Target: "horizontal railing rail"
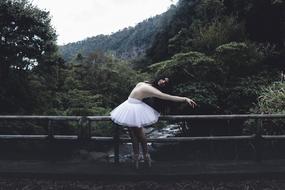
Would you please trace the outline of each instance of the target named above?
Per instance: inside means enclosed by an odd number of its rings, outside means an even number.
[[[175,120],[204,119],[227,119],[225,120],[232,119],[258,119],[258,118],[262,119],[270,118],[274,119],[279,118],[285,118],[285,114],[232,114],[230,115],[166,115],[160,116],[159,120]],[[71,120],[78,121],[83,118],[86,118],[92,121],[110,121],[111,117],[109,116],[47,116],[27,115],[0,115],[0,120],[6,119],[11,120],[20,120],[24,119],[33,120],[46,120],[44,119],[51,120]]]
[[[0,121],[3,120],[13,121],[22,120],[26,120],[30,121],[35,120],[42,120],[47,121],[48,125],[48,134],[44,135],[6,135],[0,134],[0,139],[10,140],[12,139],[35,140],[40,140],[44,139],[53,140],[75,140],[113,142],[114,144],[114,152],[115,154],[114,159],[115,163],[119,163],[119,147],[121,143],[126,143],[131,142],[131,138],[120,138],[120,127],[114,124],[115,130],[113,137],[99,137],[91,135],[91,122],[111,121],[110,116],[47,116],[25,115],[0,115]],[[160,116],[159,121],[181,121],[204,120],[240,120],[253,119],[257,120],[257,125],[255,133],[252,135],[230,136],[214,136],[192,137],[178,137],[156,138],[149,138],[147,142],[155,142],[159,143],[168,142],[180,142],[203,141],[216,141],[231,140],[235,141],[250,140],[254,142],[256,153],[256,161],[261,161],[262,144],[264,140],[285,140],[285,135],[262,135],[262,121],[265,119],[285,119],[285,114],[236,114],[232,115],[166,115]],[[72,121],[78,122],[80,129],[80,133],[77,135],[56,135],[54,131],[54,127],[53,122],[57,121]]]

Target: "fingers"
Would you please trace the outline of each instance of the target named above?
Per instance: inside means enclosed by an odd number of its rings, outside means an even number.
[[[194,101],[191,101],[191,105],[193,109],[194,108],[196,104]]]
[[[187,99],[187,101],[192,108],[195,108],[193,107],[197,106],[196,102],[190,99]]]
[[[191,100],[194,107],[197,106],[196,102],[192,100]]]

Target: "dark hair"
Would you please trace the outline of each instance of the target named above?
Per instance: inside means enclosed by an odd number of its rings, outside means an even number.
[[[170,93],[171,91],[171,82],[168,77],[160,76],[161,77],[157,77],[150,81],[145,81],[145,82],[150,84],[154,87],[162,92],[166,93]],[[168,78],[166,79],[168,79],[167,84],[166,82],[165,86],[159,86],[158,84],[159,80],[164,79]]]

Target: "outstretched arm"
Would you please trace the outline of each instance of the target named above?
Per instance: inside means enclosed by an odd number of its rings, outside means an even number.
[[[155,88],[150,86],[147,90],[150,95],[154,97],[156,97],[160,99],[168,100],[178,102],[186,102],[194,108],[194,107],[198,105],[191,99],[186,97],[184,97],[176,96],[167,94],[162,92]]]

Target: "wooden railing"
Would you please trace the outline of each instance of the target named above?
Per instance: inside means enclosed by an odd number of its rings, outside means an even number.
[[[120,127],[114,124],[115,130],[113,137],[99,137],[91,135],[91,123],[93,122],[110,121],[110,116],[30,116],[8,115],[0,115],[0,120],[10,120],[14,121],[19,120],[39,120],[46,121],[48,125],[48,133],[45,135],[0,135],[0,139],[48,139],[52,140],[54,139],[73,140],[94,141],[98,141],[113,142],[114,146],[114,161],[116,164],[119,163],[119,147],[121,143],[131,142],[131,138],[120,138]],[[262,135],[262,123],[264,119],[285,119],[285,114],[251,114],[249,115],[243,114],[241,115],[165,115],[160,117],[160,120],[169,121],[182,121],[205,120],[240,120],[253,119],[257,120],[257,125],[255,133],[252,135],[230,136],[218,136],[196,137],[178,137],[158,138],[154,138],[148,139],[148,142],[175,142],[198,141],[209,141],[232,140],[238,141],[245,140],[251,140],[254,142],[256,151],[255,160],[260,162],[262,159],[262,144],[264,140],[285,140],[285,135]],[[54,122],[59,121],[73,121],[78,122],[80,127],[80,131],[78,135],[54,135]]]

